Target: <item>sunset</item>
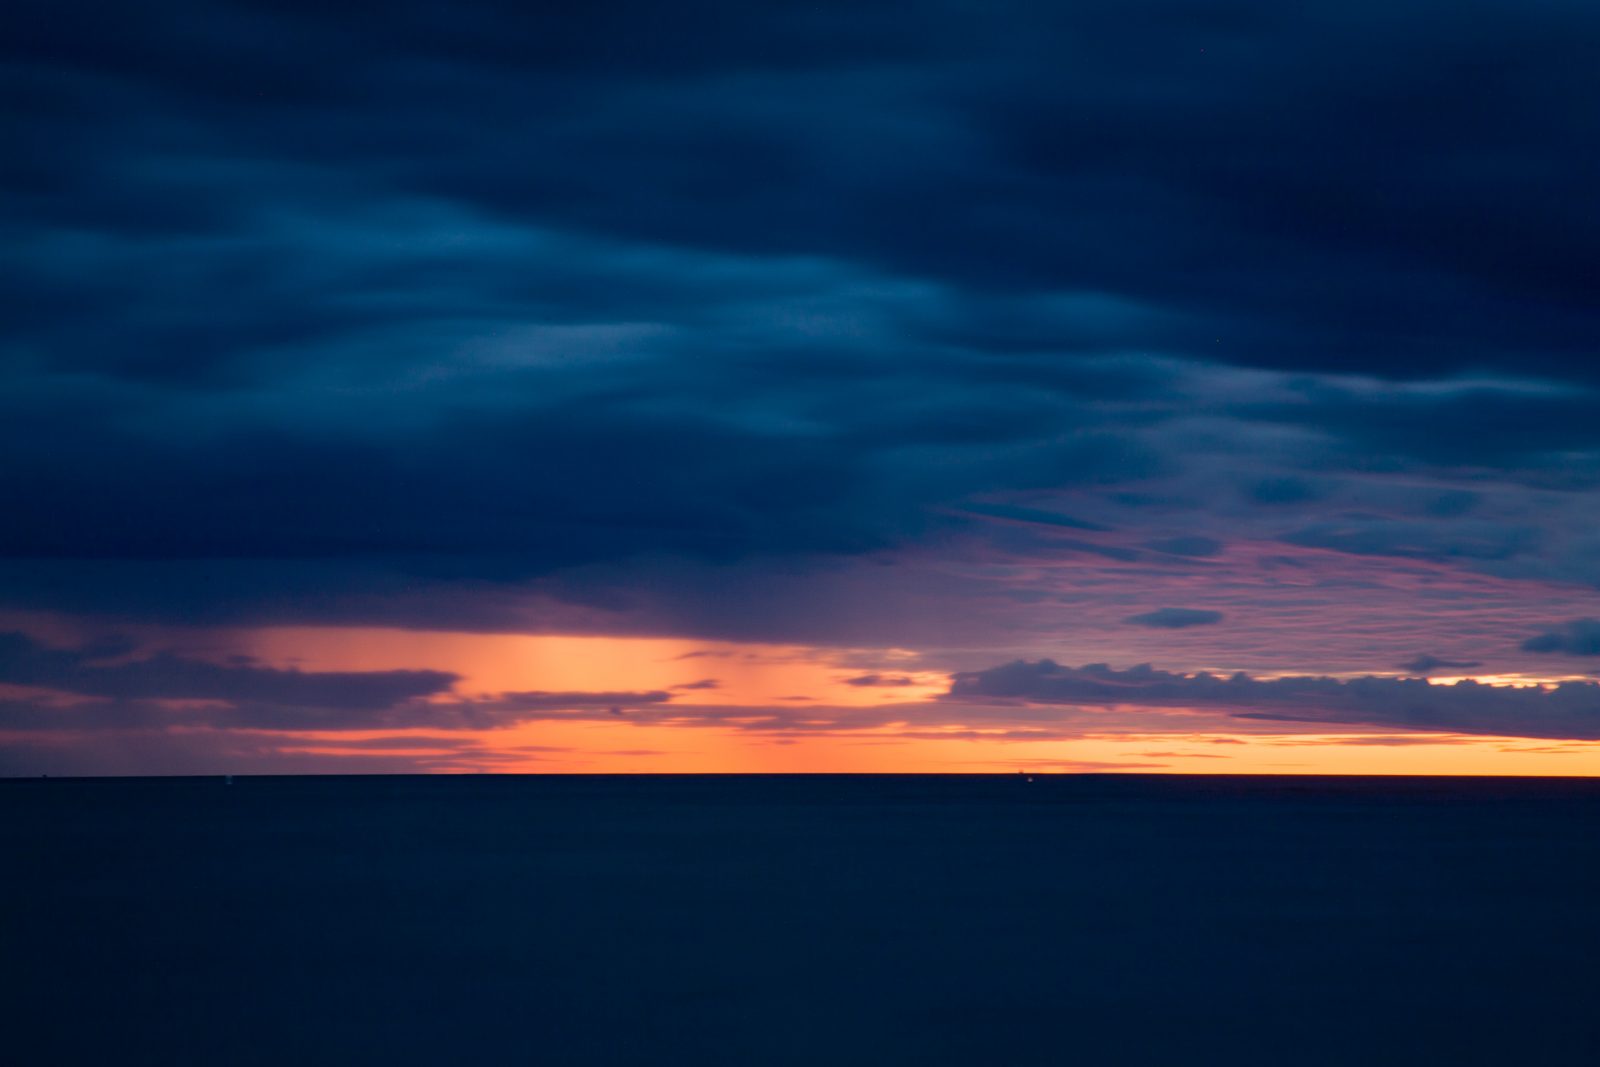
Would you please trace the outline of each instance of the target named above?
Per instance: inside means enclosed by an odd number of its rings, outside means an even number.
[[[21,1063],[962,1065],[1587,1063],[1600,1056],[1592,961],[1600,925],[1600,6],[1572,0],[994,0],[461,0],[15,0],[0,18],[0,217],[0,844],[18,870],[0,891]]]
[[[161,769],[182,774],[266,765],[276,772],[638,772],[655,773],[1113,771],[1256,773],[1593,775],[1600,771],[1600,720],[1591,715],[1592,680],[1548,669],[1535,654],[1501,657],[1527,669],[1493,673],[1442,663],[1419,673],[1301,675],[1267,666],[1245,675],[1213,666],[1224,653],[1213,635],[1122,635],[1115,621],[1074,643],[1096,663],[1077,671],[1043,658],[954,673],[951,665],[986,662],[980,652],[838,647],[656,637],[449,632],[369,627],[152,628],[127,644],[91,646],[68,625],[49,619],[36,627],[55,641],[15,636],[10,640],[8,698],[38,708],[31,718],[18,714],[17,752],[42,763],[85,760],[95,773],[142,773],[156,756],[146,747],[123,751],[121,723],[161,737]],[[1163,648],[1176,670],[1106,666],[1116,645],[1151,658]],[[1361,624],[1403,646],[1404,623],[1380,618]],[[1340,662],[1340,650],[1322,647],[1322,662]]]
[[[1557,5],[1450,20],[1429,4],[1382,16],[1331,4],[1287,21],[1251,5],[1118,15],[1094,3],[987,19],[954,7],[904,23],[855,7],[725,11],[709,33],[641,7],[621,35],[592,20],[481,10],[443,32],[426,4],[359,32],[367,17],[176,3],[78,25],[43,8],[13,40],[20,163],[11,183],[2,485],[12,506],[0,533],[0,771],[17,775],[495,770],[547,737],[546,771],[617,768],[610,749],[661,750],[650,770],[729,770],[730,735],[695,709],[739,705],[788,755],[739,742],[742,758],[806,769],[995,769],[1022,760],[1134,770],[1256,771],[1268,761],[1253,748],[1199,764],[1106,749],[1105,734],[1256,736],[1242,712],[1321,739],[1302,769],[1594,775],[1600,726],[1600,458],[1589,203],[1588,15]],[[1566,688],[1559,700],[1440,689],[1426,703],[1350,709],[1301,693],[1264,708],[985,700],[951,689],[954,675],[1039,660],[1189,674],[1397,679]],[[441,684],[373,706],[262,699],[261,672],[366,672],[375,691],[392,671],[439,671]],[[328,750],[292,727],[426,729],[435,710],[432,750]],[[644,734],[571,729],[610,693],[658,691]],[[1361,740],[1392,730],[1448,736],[1398,758]],[[544,693],[536,706],[463,709],[514,692]],[[210,711],[178,710],[205,670]],[[713,649],[692,671],[655,661]],[[906,705],[899,721],[860,717],[879,704]]]

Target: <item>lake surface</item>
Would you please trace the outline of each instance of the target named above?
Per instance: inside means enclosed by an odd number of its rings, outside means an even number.
[[[1600,780],[1007,776],[361,777],[0,781],[0,955],[5,1009],[0,1055],[20,1063],[451,1064],[1579,1064],[1600,1061]]]

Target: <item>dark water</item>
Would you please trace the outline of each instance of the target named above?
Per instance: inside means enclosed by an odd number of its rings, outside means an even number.
[[[5,981],[0,1051],[10,1063],[427,1064],[1594,1064],[1600,1052],[1600,780],[1015,777],[493,777],[102,780],[0,782],[0,965]]]

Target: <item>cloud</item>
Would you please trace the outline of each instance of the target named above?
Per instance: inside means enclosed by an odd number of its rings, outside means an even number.
[[[1190,535],[1162,539],[1145,543],[1145,547],[1155,551],[1178,556],[1202,558],[1214,556],[1221,552],[1223,547],[1222,543],[1216,539],[1202,536]]]
[[[1600,620],[1584,618],[1569,621],[1558,629],[1553,629],[1525,640],[1520,646],[1523,651],[1544,654],[1561,654],[1573,656],[1600,656]]]
[[[1352,516],[1341,519],[1321,522],[1284,535],[1283,542],[1303,547],[1320,548],[1358,555],[1380,555],[1439,560],[1504,561],[1534,550],[1541,535],[1536,528],[1525,526],[1506,526],[1484,522],[1426,523],[1379,516]]]
[[[358,712],[379,711],[448,691],[459,678],[452,673],[429,670],[406,670],[367,672],[306,672],[253,665],[219,664],[161,653],[146,658],[106,661],[106,657],[127,651],[118,646],[71,649],[47,649],[20,632],[0,633],[0,683],[59,690],[84,696],[131,700],[210,700],[277,705],[287,708],[335,708]]]
[[[1483,685],[1470,679],[1439,686],[1419,678],[1362,677],[1350,679],[1310,676],[1259,679],[1240,673],[1225,677],[1207,673],[1179,674],[1142,665],[1121,671],[1099,663],[1075,669],[1046,659],[1032,662],[1020,660],[986,670],[956,673],[952,678],[951,699],[974,701],[986,698],[1051,705],[1088,705],[1219,710],[1240,718],[1290,722],[1390,726],[1419,731],[1572,739],[1600,739],[1600,683],[1568,682],[1552,687]]]
[[[488,700],[474,702],[470,706],[498,710],[539,712],[581,709],[600,707],[610,709],[617,707],[666,703],[672,699],[672,694],[664,691],[632,692],[560,692],[525,691],[504,693]]]
[[[1273,505],[1286,505],[1299,504],[1314,500],[1323,495],[1316,486],[1302,478],[1290,477],[1279,477],[1263,480],[1250,488],[1250,497],[1258,503]]]
[[[1400,666],[1400,669],[1412,674],[1423,675],[1442,669],[1466,670],[1482,666],[1480,661],[1453,660],[1440,658],[1423,652]]]
[[[57,699],[25,697],[0,700],[0,731],[95,734],[131,731],[160,733],[174,730],[253,731],[292,733],[392,729],[424,729],[444,731],[489,731],[532,721],[578,718],[592,719],[667,702],[671,694],[656,692],[547,693],[531,692],[492,698],[441,700],[412,700],[385,706],[334,704],[290,704],[254,701],[221,701],[203,706],[172,703],[171,699],[122,697],[88,699],[64,704]]]
[[[885,675],[874,673],[870,673],[846,679],[845,684],[857,687],[901,687],[915,684],[915,680],[907,676],[899,675]]]
[[[1159,629],[1179,629],[1219,623],[1224,618],[1223,613],[1211,610],[1180,608],[1162,608],[1156,610],[1131,616],[1123,620],[1125,623]]]
[[[1012,521],[1083,530],[1104,532],[1107,528],[1103,525],[1044,510],[1016,505],[994,504],[968,504],[965,510],[971,514]]]
[[[444,730],[491,729],[533,719],[577,715],[666,703],[673,698],[667,691],[564,692],[536,691],[507,692],[491,697],[452,697],[450,691],[459,679],[454,673],[428,670],[309,672],[236,662],[220,664],[161,653],[136,658],[128,645],[114,643],[62,649],[45,647],[21,633],[0,634],[0,684],[48,692],[0,700],[0,728],[21,731],[103,731],[202,728],[280,731],[428,728]]]

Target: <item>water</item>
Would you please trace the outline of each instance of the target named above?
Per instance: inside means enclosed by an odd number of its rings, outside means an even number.
[[[988,776],[249,778],[12,781],[0,783],[0,930],[7,1016],[0,1052],[15,1063],[403,1064],[535,1062],[555,1064],[1588,1064],[1600,1055],[1600,780],[1332,778]]]

